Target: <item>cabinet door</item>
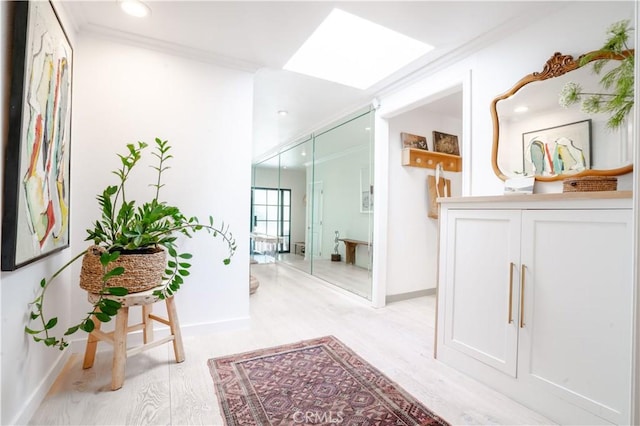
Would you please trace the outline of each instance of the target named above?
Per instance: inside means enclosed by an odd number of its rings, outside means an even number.
[[[631,210],[572,210],[542,211],[528,210],[522,214],[522,247],[521,260],[525,271],[523,323],[519,333],[520,347],[518,362],[518,377],[538,392],[550,392],[611,422],[622,424],[629,422],[631,375],[632,264],[631,260],[632,242]]]
[[[447,219],[444,253],[441,266],[444,270],[444,290],[439,296],[444,296],[443,344],[464,353],[512,376],[516,375],[517,335],[518,281],[520,218],[520,211],[504,210],[449,210]]]

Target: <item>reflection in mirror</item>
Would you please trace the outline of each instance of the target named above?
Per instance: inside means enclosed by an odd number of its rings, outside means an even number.
[[[495,173],[502,179],[532,175],[538,180],[547,181],[560,180],[569,176],[616,175],[632,172],[631,151],[633,123],[630,121],[619,129],[612,130],[607,127],[608,116],[604,114],[589,114],[582,112],[578,104],[564,109],[559,102],[559,96],[568,81],[580,83],[585,92],[598,93],[602,92],[599,81],[601,77],[593,73],[590,65],[578,67],[579,59],[574,61],[572,57],[557,53],[547,61],[542,72],[537,72],[524,77],[512,89],[495,99],[491,106],[494,129],[492,162]],[[615,61],[609,61],[608,67],[613,68]],[[607,72],[606,66],[601,75]]]
[[[358,295],[371,300],[373,192],[372,133],[373,111],[368,110],[299,143],[275,156],[254,166],[252,185],[251,247],[252,261],[260,263],[280,262],[301,270]]]
[[[346,290],[371,300],[372,224],[372,210],[373,206],[372,187],[372,121],[373,112],[369,112],[321,134],[315,137],[315,162],[313,181],[314,190],[313,205],[311,213],[313,253],[314,254],[313,275],[337,285]]]
[[[313,172],[313,144],[310,138],[304,141],[280,154],[280,188],[284,191],[285,200],[283,208],[282,227],[282,235],[288,235],[289,243],[289,250],[281,250],[277,260],[308,273],[311,273],[312,263],[311,247],[307,244],[306,230],[307,226],[307,209],[310,204],[309,193],[313,192],[308,186],[308,178]]]
[[[253,172],[251,198],[251,233],[250,250],[252,262],[261,263],[271,263],[275,261],[282,242],[279,238],[281,199],[279,185],[279,159],[277,155],[253,167]]]

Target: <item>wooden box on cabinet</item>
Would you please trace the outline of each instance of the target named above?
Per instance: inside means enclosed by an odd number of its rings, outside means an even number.
[[[447,171],[458,172],[462,171],[462,160],[460,156],[412,148],[404,148],[402,152],[402,165],[435,169],[435,168],[438,163],[442,163],[443,169]]]

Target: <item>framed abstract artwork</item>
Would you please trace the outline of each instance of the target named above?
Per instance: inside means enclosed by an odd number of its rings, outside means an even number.
[[[544,176],[567,175],[575,174],[590,168],[591,134],[591,119],[523,133],[522,137],[523,149],[523,175],[528,176]]]
[[[69,246],[69,213],[70,145],[73,50],[68,38],[51,3],[41,1],[15,2],[15,9],[8,137],[4,168],[1,270],[11,271]]]

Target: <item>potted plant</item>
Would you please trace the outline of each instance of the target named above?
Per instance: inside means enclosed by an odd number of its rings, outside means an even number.
[[[190,237],[197,232],[204,231],[216,238],[220,236],[228,246],[229,256],[222,261],[228,265],[236,249],[236,244],[232,234],[224,223],[215,226],[212,216],[205,224],[196,218],[184,215],[179,208],[160,201],[160,192],[163,186],[163,174],[169,167],[166,162],[172,158],[169,142],[156,138],[154,155],[157,163],[151,167],[156,171],[157,179],[150,185],[153,189],[153,198],[141,204],[128,198],[126,185],[134,168],[138,164],[144,150],[149,146],[145,143],[128,144],[126,154],[118,154],[122,165],[113,172],[119,179],[118,185],[107,186],[97,198],[101,213],[91,229],[87,230],[87,241],[93,241],[94,246],[76,255],[48,278],[42,278],[36,299],[30,304],[30,319],[38,325],[27,325],[24,330],[37,341],[61,350],[68,346],[67,336],[80,330],[91,332],[95,326],[93,316],[105,323],[115,316],[122,304],[107,297],[111,295],[122,296],[130,292],[128,288],[120,285],[121,279],[135,271],[128,270],[127,262],[122,262],[129,256],[160,255],[162,259],[157,279],[149,285],[154,288],[153,294],[161,299],[172,296],[181,286],[189,273],[191,253],[178,251],[177,240],[179,235]],[[81,281],[86,280],[91,291],[100,295],[86,316],[76,324],[69,327],[62,337],[53,336],[53,330],[59,321],[56,317],[47,318],[44,312],[45,296],[51,285],[63,270],[82,258],[83,262]],[[95,264],[99,265],[96,290],[95,277],[84,277],[88,270],[95,271]]]
[[[579,60],[579,66],[583,66],[589,63],[593,63],[593,71],[599,76],[612,60],[616,61],[616,66],[606,71],[600,79],[600,85],[605,92],[599,93],[592,93],[584,92],[580,84],[573,82],[566,83],[560,94],[559,104],[565,107],[581,102],[581,109],[588,114],[603,113],[611,114],[606,125],[612,129],[617,129],[624,123],[627,116],[632,110],[634,103],[634,50],[628,48],[629,33],[632,29],[628,20],[622,20],[611,25],[607,32],[608,38],[602,48],[583,56]],[[595,60],[593,58],[605,58]]]

